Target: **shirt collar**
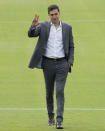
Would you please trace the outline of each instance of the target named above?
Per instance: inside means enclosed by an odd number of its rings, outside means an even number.
[[[60,20],[60,25],[58,26],[62,27],[62,22]],[[54,25],[51,21],[50,25],[51,23],[51,26]]]

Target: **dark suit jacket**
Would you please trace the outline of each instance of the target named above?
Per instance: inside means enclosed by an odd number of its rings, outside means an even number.
[[[45,53],[47,45],[47,43],[49,35],[51,24],[51,22],[49,21],[44,22],[40,23],[37,27],[33,27],[31,26],[28,32],[28,36],[31,37],[35,37],[39,36],[39,38],[37,42],[37,44],[35,48],[29,64],[29,68],[42,68],[42,57]],[[72,28],[71,26],[67,24],[62,22],[62,31],[63,43],[65,56],[69,64],[70,62],[73,66],[74,56],[74,45],[72,32]],[[71,72],[71,67],[70,70]]]

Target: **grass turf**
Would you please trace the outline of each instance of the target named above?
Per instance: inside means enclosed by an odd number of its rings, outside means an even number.
[[[105,94],[104,96],[105,88],[105,36],[104,38],[105,30],[105,0],[66,0],[65,1],[59,0],[53,0],[51,1],[47,0],[43,1],[33,0],[28,1],[22,0],[1,0],[0,3],[0,108],[13,108],[17,107],[32,108],[39,107],[41,108],[46,107],[45,100],[45,95],[44,80],[43,76],[42,71],[37,69],[33,70],[28,69],[28,63],[32,54],[37,39],[33,38],[31,39],[27,37],[27,32],[30,26],[35,13],[38,13],[40,16],[40,21],[44,21],[49,20],[47,13],[47,9],[48,5],[53,4],[59,4],[61,11],[61,20],[67,23],[72,25],[75,44],[75,61],[72,73],[68,75],[68,77],[65,89],[65,107],[74,108],[105,108]],[[55,127],[47,127],[47,111],[6,111],[0,110],[0,131],[41,131],[42,129],[46,131],[55,129]],[[105,131],[105,111],[84,111],[74,110],[76,111],[68,110],[70,111],[65,110],[64,115],[64,124],[65,130],[69,131]]]

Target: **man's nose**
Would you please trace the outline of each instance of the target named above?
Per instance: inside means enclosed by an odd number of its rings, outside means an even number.
[[[56,15],[53,15],[53,18],[56,18]]]

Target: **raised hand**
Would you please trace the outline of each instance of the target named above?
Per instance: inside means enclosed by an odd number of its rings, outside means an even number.
[[[32,22],[32,27],[34,27],[38,25],[40,23],[38,21],[39,17],[36,13],[35,16],[35,17]]]

